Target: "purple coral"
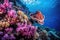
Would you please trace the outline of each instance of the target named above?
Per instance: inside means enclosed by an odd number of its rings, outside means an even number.
[[[8,23],[10,24],[9,27],[6,28],[1,28],[0,31],[2,31],[3,30],[3,32],[0,32],[0,35],[2,35],[1,39],[2,38],[2,40],[15,40],[16,39],[14,35],[14,33],[17,33],[15,34],[16,35],[16,34],[21,34],[23,36],[27,38],[31,38],[32,36],[34,36],[35,32],[36,32],[36,28],[30,24],[30,25],[27,24],[26,20],[24,21],[24,23],[22,22],[22,24],[20,23],[20,19],[18,18],[18,15],[17,15],[16,10],[13,9],[13,7],[12,7],[12,2],[9,2],[9,0],[4,0],[4,3],[0,5],[0,13],[6,13],[4,19],[1,20],[6,21],[5,24],[6,25],[6,22],[9,22],[7,23],[8,26]],[[16,21],[18,19],[19,21],[18,23]],[[15,26],[17,24],[17,26]],[[12,31],[15,30],[15,31]],[[5,20],[4,19],[5,19]],[[17,28],[16,28],[17,27]],[[4,34],[4,35],[3,35]]]
[[[36,32],[36,28],[34,26],[30,25],[28,25],[24,24],[23,28],[22,25],[18,26],[16,31],[22,33],[21,35],[23,36],[27,36],[27,38],[35,35],[33,34]]]
[[[5,34],[2,38],[2,40],[9,40],[9,38],[8,34]]]
[[[4,33],[0,31],[0,38],[2,38],[3,34]]]
[[[13,34],[7,35],[9,34],[5,34],[2,38],[2,40],[15,40],[15,38]]]
[[[6,28],[5,30],[8,34],[8,32],[12,32],[13,30],[13,28]]]
[[[15,40],[16,39],[12,33],[10,36],[10,40]]]

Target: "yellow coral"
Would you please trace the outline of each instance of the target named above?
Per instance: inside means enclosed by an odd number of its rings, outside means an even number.
[[[5,22],[5,27],[9,27],[10,24],[7,22]]]
[[[22,21],[26,20],[27,22],[28,18],[27,15],[23,13],[25,12],[18,10],[17,14],[19,15],[19,19]]]
[[[2,22],[1,21],[0,26],[5,27],[9,27],[9,23],[7,22]]]
[[[24,19],[28,20],[28,19],[27,15],[22,16],[24,17]]]
[[[5,22],[2,22],[2,27],[5,27]]]
[[[2,21],[0,21],[0,28],[2,25]]]
[[[18,9],[17,13],[19,16],[22,15],[20,16],[24,15],[24,12],[23,12],[19,10]]]

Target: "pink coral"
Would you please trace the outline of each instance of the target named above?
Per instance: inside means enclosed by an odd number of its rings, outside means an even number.
[[[4,0],[4,1],[3,5],[6,7],[10,6],[9,5],[9,0]]]
[[[0,14],[2,14],[6,12],[5,8],[6,7],[1,4],[0,5]]]
[[[16,11],[14,10],[9,10],[8,12],[8,16],[11,17],[16,17]]]
[[[12,2],[9,2],[9,0],[4,0],[3,6],[6,8],[12,8]]]
[[[4,0],[4,3],[2,4],[0,4],[0,14],[5,13],[6,13],[6,10],[4,9],[11,8],[12,8],[12,4],[14,3],[10,2],[8,1],[10,0]]]

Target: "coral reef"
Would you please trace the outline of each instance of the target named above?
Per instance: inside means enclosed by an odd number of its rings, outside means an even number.
[[[4,0],[4,3],[1,3],[0,6],[0,40],[59,40],[60,38],[58,35],[60,34],[57,35],[57,32],[55,32],[51,30],[48,29],[50,28],[46,28],[42,29],[41,27],[37,27],[33,25],[33,24],[29,19],[29,18],[24,12],[20,10],[16,10],[13,6],[14,6],[12,2],[9,2],[9,0]],[[33,21],[33,20],[32,19],[32,21]]]

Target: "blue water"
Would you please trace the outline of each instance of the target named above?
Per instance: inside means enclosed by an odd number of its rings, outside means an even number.
[[[60,4],[58,0],[21,0],[24,5],[26,5],[26,7],[29,8],[30,13],[31,12],[37,12],[35,11],[40,10],[41,11],[44,16],[45,14],[45,21],[44,26],[48,26],[48,27],[56,29],[58,31],[60,31]]]

